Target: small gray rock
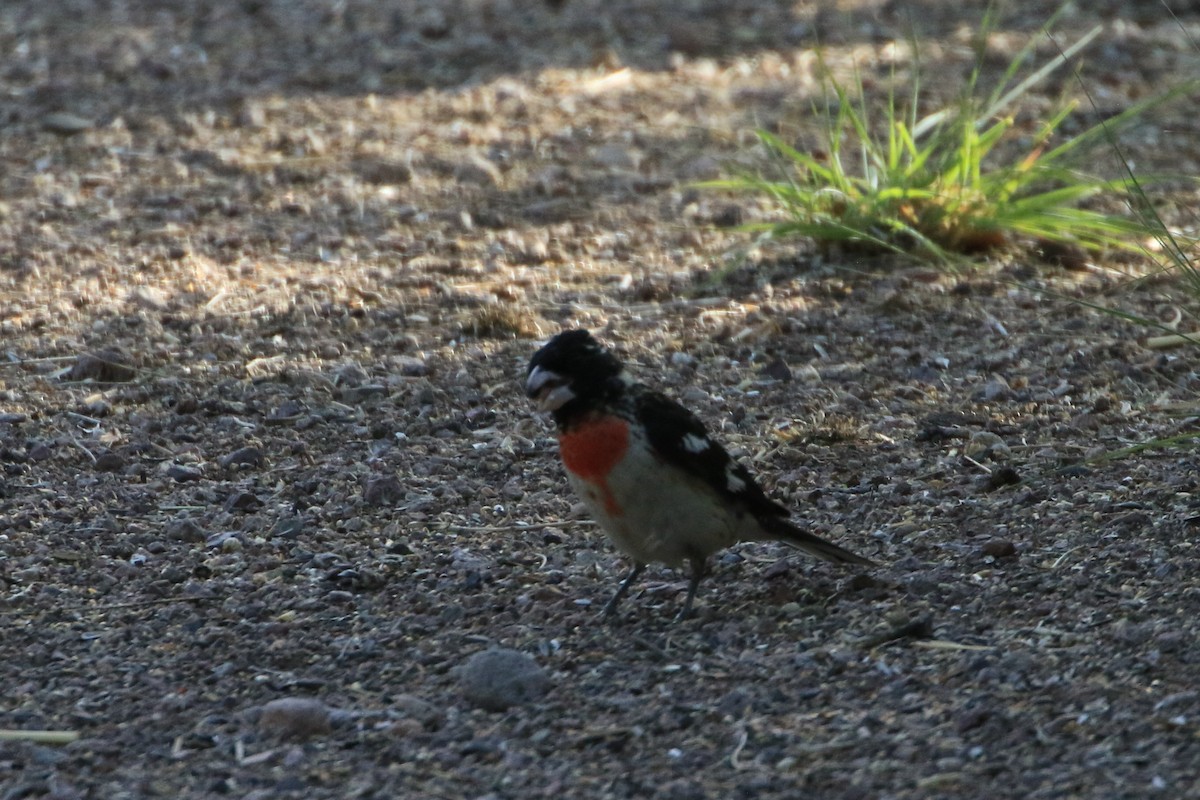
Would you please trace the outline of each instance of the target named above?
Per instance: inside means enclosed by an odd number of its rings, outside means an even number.
[[[191,467],[187,467],[176,464],[170,464],[165,471],[166,476],[171,478],[175,481],[181,483],[185,482],[198,481],[202,479],[203,474],[199,469]]]
[[[378,158],[364,158],[354,161],[351,166],[361,179],[367,183],[377,185],[396,185],[410,183],[413,177],[413,172],[410,166],[402,162]]]
[[[178,541],[197,542],[205,541],[209,535],[197,522],[189,518],[174,519],[166,525],[165,534],[167,538]]]
[[[165,312],[169,310],[170,304],[167,295],[160,289],[150,286],[137,286],[128,293],[128,300],[135,305],[148,311]]]
[[[761,375],[766,378],[782,382],[790,382],[792,379],[792,373],[786,362],[781,357],[777,357],[762,368]]]
[[[543,695],[549,688],[549,676],[530,656],[515,650],[493,648],[474,655],[459,669],[459,677],[465,697],[472,705],[490,711],[502,711],[512,706],[529,703]]]
[[[727,228],[739,226],[745,222],[746,217],[746,213],[743,207],[735,204],[726,204],[713,213],[711,220],[713,225],[720,228]]]
[[[997,558],[1008,558],[1016,555],[1017,551],[1014,543],[1010,540],[997,538],[989,540],[982,545],[981,550],[982,555]]]
[[[96,471],[103,472],[116,472],[124,469],[127,463],[126,459],[117,453],[111,452],[106,452],[96,457],[96,460],[93,466]]]
[[[419,377],[427,375],[429,371],[426,361],[422,358],[416,356],[406,355],[396,357],[395,362],[401,375],[408,377]]]
[[[254,446],[246,446],[217,458],[218,465],[226,469],[237,466],[258,467],[263,465],[265,459],[261,449]]]
[[[125,353],[112,349],[105,349],[92,353],[82,353],[66,373],[67,380],[80,382],[87,381],[102,383],[115,383],[132,381],[138,374]]]
[[[987,382],[975,395],[975,400],[986,402],[994,402],[1007,399],[1011,396],[1012,392],[1011,388],[1006,380],[1000,376],[996,376]]]
[[[295,539],[304,529],[304,521],[302,517],[294,515],[282,517],[276,521],[270,530],[270,535],[286,539]]]
[[[370,506],[394,506],[404,499],[404,487],[396,477],[391,475],[374,476],[367,480],[363,490],[363,501]]]
[[[45,115],[41,120],[43,129],[60,136],[72,136],[90,129],[94,125],[91,120],[70,112],[55,112]]]
[[[441,723],[442,715],[438,708],[434,705],[414,695],[408,694],[402,694],[394,697],[391,704],[393,709],[403,717],[417,721],[422,727],[428,730],[436,729]]]
[[[333,709],[315,698],[303,697],[286,697],[270,701],[263,706],[259,720],[259,729],[265,734],[277,736],[284,739],[304,739],[326,734],[331,730],[332,724]]]
[[[239,491],[228,496],[222,506],[223,510],[227,512],[247,512],[256,510],[264,505],[263,501],[251,492]]]
[[[465,161],[457,166],[455,170],[455,178],[460,182],[471,183],[486,187],[494,187],[500,184],[502,176],[499,168],[492,162],[481,156],[473,155]]]
[[[974,431],[963,451],[972,458],[982,458],[988,456],[1001,456],[1008,455],[1010,451],[1007,445],[999,435],[989,431]]]

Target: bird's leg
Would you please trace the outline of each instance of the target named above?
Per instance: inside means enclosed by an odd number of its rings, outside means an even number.
[[[687,559],[691,568],[691,572],[687,594],[683,607],[675,618],[676,623],[691,616],[694,598],[701,580],[707,573],[707,558],[692,556]]]
[[[607,620],[614,612],[621,599],[624,597],[633,581],[637,579],[646,566],[646,563],[634,562],[633,566],[629,572],[619,585],[617,590],[605,606],[602,612],[602,618]]]

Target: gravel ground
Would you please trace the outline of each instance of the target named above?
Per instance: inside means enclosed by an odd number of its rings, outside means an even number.
[[[1094,458],[1138,441],[1196,431],[1199,377],[1191,351],[1149,348],[1144,331],[1069,301],[1073,297],[1172,320],[1172,287],[1129,258],[1062,267],[1012,252],[960,276],[824,250],[754,248],[730,224],[765,214],[754,201],[699,192],[690,185],[749,159],[756,124],[809,140],[818,40],[835,72],[857,63],[871,93],[908,68],[904,3],[410,1],[158,3],[49,0],[0,8],[0,610],[0,729],[74,732],[71,743],[0,739],[0,799],[185,797],[1126,798],[1200,796],[1200,580],[1195,569],[1200,508],[1195,447]],[[519,388],[526,360],[543,338],[572,325],[591,327],[647,380],[693,407],[807,527],[879,562],[878,570],[838,569],[771,544],[740,545],[716,557],[693,620],[673,625],[686,576],[653,567],[608,626],[596,617],[626,566],[569,495],[548,421],[532,413]],[[1200,11],[1180,3],[1176,23],[1156,3],[1104,2],[1067,14],[1064,37],[1103,24],[1085,75],[1096,103],[1084,125],[1200,68]],[[970,66],[976,11],[933,1],[918,7],[930,96],[950,96]],[[1125,144],[1138,168],[1200,175],[1193,97],[1134,130]],[[1042,3],[1010,3],[987,50],[997,70],[1042,24]],[[1168,187],[1162,213],[1195,225],[1196,188]],[[1028,98],[1041,111],[1059,90]]]

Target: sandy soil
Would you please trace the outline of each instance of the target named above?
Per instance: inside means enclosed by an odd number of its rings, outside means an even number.
[[[770,213],[755,201],[697,191],[691,184],[755,162],[755,125],[812,143],[817,42],[833,70],[857,68],[873,94],[909,69],[908,32],[916,20],[931,100],[951,96],[971,65],[978,12],[953,3],[603,2],[324,0],[172,3],[47,0],[0,7],[0,664],[0,729],[75,731],[70,745],[0,740],[0,799],[198,797],[1125,798],[1200,796],[1200,579],[1195,570],[1200,504],[1194,446],[1088,461],[1129,444],[1197,429],[1195,352],[1147,348],[1146,331],[1069,301],[1073,297],[1172,320],[1179,296],[1160,278],[1128,283],[1148,262],[1098,258],[1075,272],[1015,252],[958,275],[795,245],[762,249],[729,224]],[[682,574],[652,568],[610,626],[595,620],[625,565],[569,496],[548,423],[531,413],[518,382],[537,342],[568,326],[592,327],[648,380],[692,406],[808,527],[880,562],[871,573],[815,563],[780,546],[744,545],[716,557],[692,621],[670,624],[687,584]],[[1200,69],[1200,11],[1179,3],[1177,23],[1157,3],[1103,2],[1060,22],[1062,41],[1102,24],[1084,72],[1096,106],[1078,114],[1083,126]],[[500,713],[476,707],[460,666],[493,645],[529,654],[549,688]],[[1123,142],[1138,169],[1200,175],[1193,97],[1148,120]],[[995,71],[1043,24],[1043,3],[1010,3],[986,50]],[[1168,219],[1195,226],[1196,188],[1166,185],[1161,208]],[[1047,109],[1061,87],[1030,95],[1027,114]]]

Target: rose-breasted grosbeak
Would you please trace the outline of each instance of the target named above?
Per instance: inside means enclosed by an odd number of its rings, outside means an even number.
[[[709,436],[700,420],[678,403],[625,376],[621,362],[583,329],[558,334],[533,355],[527,373],[525,390],[542,411],[551,412],[559,429],[560,454],[572,486],[614,544],[632,560],[632,567],[603,611],[608,618],[649,561],[676,567],[688,561],[691,571],[687,596],[677,619],[689,615],[699,582],[706,573],[709,554],[746,540],[781,540],[826,561],[865,565],[873,562],[791,525],[788,510],[767,497],[750,473]]]

